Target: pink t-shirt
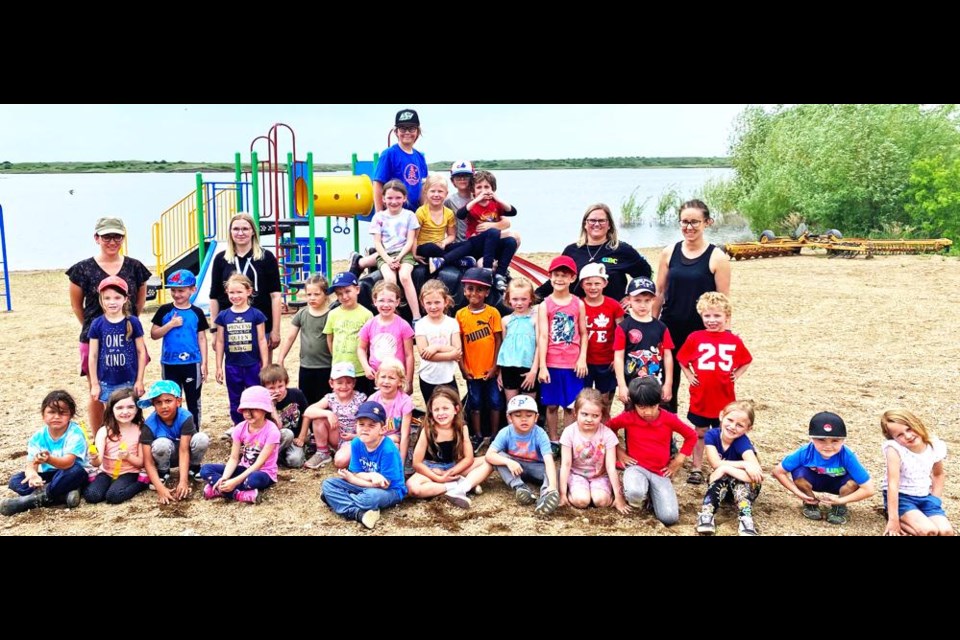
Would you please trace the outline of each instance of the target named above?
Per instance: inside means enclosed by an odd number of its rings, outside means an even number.
[[[589,479],[593,479],[606,475],[605,464],[606,452],[613,449],[619,444],[618,436],[607,427],[602,424],[590,438],[585,437],[578,427],[576,422],[564,429],[560,439],[560,444],[571,448],[572,459],[571,472],[576,475]]]
[[[120,461],[119,454],[123,446],[129,455],[140,456],[140,447],[139,442],[141,431],[140,427],[136,425],[132,425],[120,428],[120,440],[112,440],[106,437],[106,427],[102,427],[98,432],[96,440],[100,445],[102,465],[101,470],[112,477],[132,473],[137,473],[143,468],[132,465],[125,459]],[[116,463],[120,462],[119,469]]]
[[[404,340],[414,338],[414,331],[408,322],[396,314],[390,324],[382,324],[379,315],[367,321],[359,332],[360,339],[368,343],[368,361],[371,367],[376,371],[383,360],[389,357],[393,357],[405,363],[405,355]]]
[[[255,433],[250,433],[248,421],[240,422],[233,432],[233,440],[241,443],[240,466],[249,467],[254,465],[263,449],[270,444],[276,445],[268,458],[259,470],[265,473],[275,482],[277,481],[279,445],[281,437],[279,428],[271,421],[267,420],[262,428]]]
[[[386,400],[382,399],[380,390],[370,396],[369,401],[374,401],[379,403],[383,406],[386,413],[386,426],[387,430],[384,436],[399,436],[400,434],[403,417],[412,413],[413,409],[413,404],[412,397],[399,390],[396,396],[391,400]]]
[[[586,325],[588,332],[588,340],[587,363],[593,365],[610,365],[614,359],[614,350],[613,346],[617,321],[625,316],[623,308],[615,299],[605,296],[601,304],[594,307],[584,300],[586,315]]]
[[[562,306],[556,303],[551,295],[546,298],[543,303],[546,307],[548,337],[546,363],[549,368],[566,369],[575,370],[577,361],[580,355],[580,341],[579,326],[580,298],[571,295],[571,300],[566,304]]]

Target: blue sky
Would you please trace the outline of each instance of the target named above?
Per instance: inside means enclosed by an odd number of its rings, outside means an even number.
[[[345,163],[357,152],[362,160],[383,149],[396,111],[410,106],[419,112],[424,134],[417,146],[430,160],[594,157],[617,156],[726,156],[734,119],[746,105],[553,105],[438,105],[430,104],[328,105],[0,105],[0,162],[140,160],[231,162],[237,150],[248,157],[251,141],[279,121],[291,126],[297,134],[297,156],[312,150],[316,162]],[[281,155],[290,150],[289,134],[280,133]],[[263,142],[257,149],[264,156]]]

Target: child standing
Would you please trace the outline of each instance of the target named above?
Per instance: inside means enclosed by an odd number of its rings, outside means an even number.
[[[319,402],[309,407],[305,413],[300,438],[306,438],[305,430],[308,424],[312,426],[312,431],[317,448],[316,453],[303,465],[309,469],[317,469],[331,461],[330,448],[332,447],[336,453],[334,464],[339,469],[349,466],[350,441],[356,437],[356,415],[360,405],[367,401],[367,395],[355,390],[355,371],[350,363],[338,363],[332,368],[330,384],[333,390]]]
[[[718,292],[706,292],[698,299],[697,308],[706,329],[691,333],[677,353],[677,363],[690,384],[690,405],[687,418],[696,428],[699,440],[693,454],[693,468],[687,480],[691,484],[702,484],[705,478],[701,470],[705,433],[711,428],[719,428],[719,411],[728,404],[736,400],[734,384],[746,371],[752,360],[752,356],[740,338],[727,330],[732,314],[732,307],[727,296]]]
[[[138,317],[131,314],[126,281],[118,276],[109,276],[100,282],[98,289],[104,314],[93,321],[88,335],[90,343],[89,366],[91,385],[91,397],[105,404],[114,390],[132,386],[139,395],[144,392],[143,377],[146,364],[146,350],[143,340],[143,329]]]
[[[358,304],[359,285],[355,275],[348,272],[336,274],[330,287],[336,296],[340,306],[330,311],[328,320],[323,330],[327,340],[328,348],[332,355],[332,365],[349,362],[355,371],[362,374],[355,380],[356,390],[368,395],[374,391],[373,381],[362,375],[363,370],[358,354],[359,331],[373,315],[369,310]]]
[[[147,478],[140,442],[145,426],[141,409],[136,404],[137,398],[132,388],[118,389],[110,396],[105,413],[105,425],[98,430],[95,438],[97,455],[93,456],[92,464],[99,467],[99,473],[84,491],[83,496],[88,503],[95,504],[105,501],[109,504],[119,504],[128,500],[147,488]]]
[[[296,312],[291,321],[292,329],[284,339],[277,364],[284,367],[284,361],[298,335],[300,335],[300,359],[298,384],[310,404],[316,403],[331,391],[329,383],[332,364],[332,356],[323,332],[329,316],[329,302],[327,294],[328,283],[324,275],[313,275],[306,280],[304,288],[307,305]]]
[[[720,413],[721,427],[709,430],[705,437],[705,451],[708,462],[713,469],[702,505],[696,529],[699,534],[712,535],[716,530],[714,514],[724,501],[735,502],[739,515],[739,536],[757,536],[753,518],[752,505],[758,495],[764,477],[754,447],[746,434],[751,430],[756,418],[752,403],[739,401],[728,404]]]
[[[376,250],[375,254],[357,259],[355,255],[351,260],[351,271],[355,274],[375,265],[382,273],[384,281],[396,285],[398,277],[415,323],[421,316],[411,273],[417,263],[414,255],[420,223],[415,213],[404,207],[407,197],[407,190],[400,180],[391,180],[384,185],[384,210],[378,210],[371,220],[370,232],[373,237]]]
[[[573,422],[573,412],[568,410],[573,404],[583,387],[583,379],[587,372],[587,353],[588,339],[585,308],[581,300],[570,293],[570,288],[577,277],[577,267],[571,257],[559,256],[552,260],[548,270],[553,291],[538,308],[538,337],[539,379],[541,383],[541,401],[546,407],[546,424],[551,442],[556,442],[558,438],[559,407],[565,408],[565,425]]]
[[[557,488],[557,472],[550,442],[545,431],[535,424],[539,413],[536,401],[525,395],[517,395],[508,403],[507,414],[510,425],[499,432],[491,444],[485,460],[498,471],[506,484],[514,490],[517,502],[524,506],[536,503],[535,512],[539,515],[551,515],[560,504],[560,495]],[[541,482],[541,493],[537,499],[525,481]]]
[[[412,382],[415,362],[413,350],[414,332],[409,323],[395,313],[400,301],[400,290],[396,285],[382,280],[373,287],[372,297],[379,314],[366,322],[359,332],[357,355],[366,377],[370,380],[376,380],[376,375],[382,361],[388,358],[394,358],[404,363],[406,381],[405,393],[412,393]]]
[[[618,386],[618,379],[614,365],[614,341],[617,328],[624,316],[624,310],[619,302],[603,294],[608,281],[605,264],[599,263],[589,263],[581,269],[579,280],[584,293],[585,323],[588,336],[587,359],[587,373],[583,381],[584,388],[595,388],[607,397],[607,407],[613,399]],[[609,420],[609,414],[604,417]]]
[[[459,394],[451,387],[441,386],[429,397],[424,425],[413,455],[413,468],[415,472],[407,482],[410,495],[420,498],[427,498],[442,495],[451,503],[461,508],[470,508],[471,501],[466,494],[474,488],[481,494],[480,484],[492,473],[492,467],[482,458],[475,458],[468,431],[463,418]]]
[[[426,193],[426,203],[415,211],[420,225],[420,229],[417,238],[416,255],[418,259],[426,259],[430,274],[438,270],[444,265],[444,255],[448,246],[455,242],[456,225],[454,211],[443,204],[448,194],[446,177],[436,174],[427,177],[424,183],[424,189]]]
[[[497,264],[494,280],[496,288],[500,291],[506,291],[508,269],[521,241],[519,234],[510,229],[510,221],[503,218],[517,216],[517,209],[496,195],[497,181],[494,175],[488,171],[481,170],[473,174],[473,198],[463,207],[456,211],[456,218],[466,221],[466,240],[470,243],[470,255],[477,257],[482,255],[484,268],[493,270],[495,260]],[[446,258],[452,261],[460,257],[459,253],[450,252]]]
[[[830,524],[841,525],[848,521],[848,504],[871,497],[875,492],[873,482],[853,451],[844,444],[847,434],[845,423],[840,416],[831,412],[821,412],[811,418],[809,428],[810,443],[785,457],[773,471],[774,477],[789,491],[803,502],[803,515],[810,520],[822,520],[821,504],[831,507],[826,519]]]
[[[420,356],[419,387],[425,404],[438,386],[445,385],[457,390],[455,375],[462,356],[460,326],[456,320],[446,315],[446,311],[452,307],[454,302],[443,281],[433,279],[426,282],[421,289],[420,299],[427,316],[420,321],[414,329],[417,350]]]
[[[417,208],[420,204],[423,180],[428,176],[428,167],[424,155],[414,147],[421,134],[419,115],[414,109],[401,109],[396,115],[394,130],[397,136],[398,142],[381,153],[372,179],[374,190],[374,203],[377,211],[384,210],[386,185],[395,180],[401,180],[409,193],[411,205]]]
[[[380,404],[385,410],[385,420],[384,435],[390,438],[397,446],[405,465],[408,460],[408,452],[413,453],[410,447],[413,404],[412,397],[403,391],[405,383],[405,367],[398,359],[390,357],[381,362],[377,375],[376,381],[378,389],[369,399]]]
[[[216,363],[216,380],[220,385],[226,380],[232,423],[237,424],[243,420],[238,407],[241,394],[246,388],[259,385],[259,373],[269,362],[268,350],[265,332],[266,315],[249,304],[253,294],[253,284],[245,275],[234,274],[226,281],[226,292],[232,306],[218,314],[214,322],[218,329],[215,343]]]
[[[338,477],[326,479],[322,485],[321,500],[339,515],[359,522],[368,529],[373,529],[380,518],[380,511],[401,502],[407,492],[404,482],[403,463],[396,445],[384,435],[386,414],[382,405],[369,400],[361,405],[356,416],[357,437],[351,442],[351,456],[349,468],[339,470]]]
[[[672,379],[675,374],[673,353],[674,343],[666,325],[652,316],[652,309],[656,299],[656,287],[651,279],[643,277],[631,279],[626,292],[629,299],[629,311],[617,328],[614,340],[614,371],[617,377],[619,398],[626,404],[629,400],[628,385],[635,378],[649,376],[656,377],[663,387],[663,403],[670,401]]]
[[[587,388],[580,392],[575,403],[577,421],[564,431],[561,437],[560,506],[568,504],[582,509],[594,504],[597,508],[612,506],[625,515],[631,510],[623,498],[616,466],[619,441],[616,435],[602,423],[603,417],[609,413],[608,400],[599,390]]]
[[[200,428],[201,390],[208,374],[207,357],[207,333],[209,326],[204,311],[191,303],[191,297],[196,291],[196,278],[191,271],[183,269],[169,275],[166,284],[174,301],[160,306],[153,318],[150,335],[153,340],[163,339],[161,361],[161,379],[174,381],[181,385],[190,412],[198,429]]]
[[[159,504],[165,504],[187,498],[191,491],[189,482],[191,478],[198,479],[203,458],[210,444],[209,436],[205,433],[198,432],[189,411],[181,407],[181,390],[178,383],[162,380],[153,384],[147,393],[137,402],[140,408],[154,407],[154,413],[145,418],[146,430],[141,430],[141,451],[150,482],[157,493]],[[170,480],[170,470],[175,467],[179,467],[179,480],[175,490],[171,491],[166,485]]]
[[[489,426],[491,438],[500,428],[499,414],[502,409],[501,395],[497,382],[498,368],[497,361],[502,339],[501,317],[498,310],[484,303],[492,285],[491,273],[486,269],[475,267],[467,270],[462,279],[464,295],[469,305],[459,310],[456,315],[460,330],[464,356],[460,363],[461,372],[467,384],[470,413],[470,425],[473,435],[471,439],[475,451],[480,449],[483,439],[481,421],[483,407],[487,408],[486,421]]]
[[[889,410],[881,416],[881,428],[885,439],[882,445],[887,471],[881,486],[888,520],[884,535],[952,536],[954,532],[943,508],[942,498],[945,482],[943,463],[947,451],[944,442],[930,433],[921,420],[908,410]]]
[[[280,432],[276,424],[266,418],[274,412],[274,405],[269,391],[261,386],[253,386],[243,391],[239,404],[245,420],[238,424],[232,435],[233,441],[228,464],[204,464],[199,474],[206,483],[203,492],[204,498],[208,500],[221,497],[242,502],[259,504],[262,499],[262,492],[277,482],[278,460]]]
[[[623,485],[626,502],[633,508],[642,508],[649,496],[655,517],[666,526],[672,526],[679,521],[679,510],[677,498],[671,479],[693,450],[697,439],[696,432],[684,423],[674,414],[660,408],[663,390],[658,380],[652,377],[641,377],[631,381],[629,387],[629,398],[633,408],[612,419],[607,426],[614,431],[625,430],[625,448],[617,447],[618,462],[626,466],[623,476]],[[674,432],[683,438],[683,444],[679,453],[671,460],[671,444]]]
[[[76,413],[76,402],[67,391],[57,390],[49,393],[41,403],[41,413],[44,426],[28,440],[25,471],[13,474],[7,486],[20,497],[7,499],[0,503],[0,513],[9,516],[35,508],[65,502],[69,508],[76,508],[80,502],[80,491],[87,483],[88,476],[85,466],[87,459],[87,438],[79,424],[73,420]]]
[[[260,382],[269,392],[275,408],[268,416],[280,429],[281,439],[278,449],[278,461],[288,468],[298,469],[304,466],[306,457],[306,422],[303,417],[309,405],[306,397],[302,390],[287,386],[289,382],[289,375],[285,368],[276,364],[270,364],[260,371]]]
[[[533,284],[527,279],[521,276],[511,280],[506,291],[507,304],[513,309],[513,313],[502,319],[503,342],[498,354],[497,363],[500,372],[499,381],[508,402],[521,392],[535,398],[538,390],[537,377],[539,362],[537,355],[537,308],[534,304],[535,300],[535,292]]]

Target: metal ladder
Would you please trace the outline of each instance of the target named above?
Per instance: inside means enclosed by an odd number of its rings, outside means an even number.
[[[0,291],[6,301],[6,311],[12,311],[11,291],[10,291],[8,267],[6,247],[6,243],[5,230],[2,205],[0,205],[0,247],[2,247],[2,261],[0,261],[0,270],[3,274],[2,285],[2,291]]]

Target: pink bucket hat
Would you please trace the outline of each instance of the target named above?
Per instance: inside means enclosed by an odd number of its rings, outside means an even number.
[[[243,391],[237,410],[250,409],[259,409],[269,414],[273,412],[275,407],[269,391],[265,388],[261,386],[252,386]]]

